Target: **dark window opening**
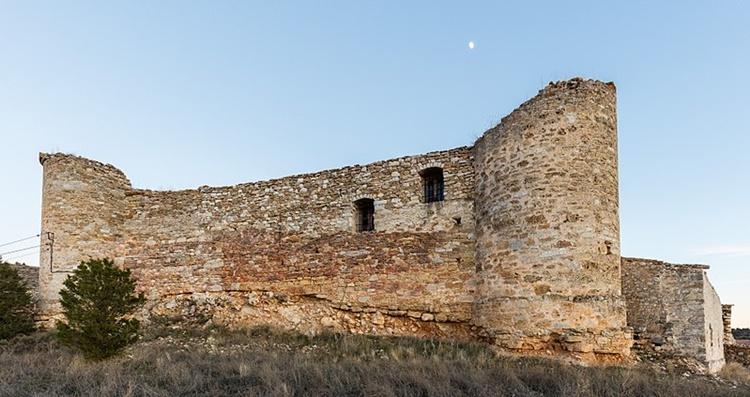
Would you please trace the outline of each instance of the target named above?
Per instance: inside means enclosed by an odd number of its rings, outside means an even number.
[[[374,200],[372,199],[363,198],[354,202],[354,204],[356,211],[356,228],[358,232],[374,231]]]
[[[422,176],[424,189],[424,202],[426,203],[442,201],[444,200],[444,185],[443,170],[437,166],[423,170],[420,174]]]

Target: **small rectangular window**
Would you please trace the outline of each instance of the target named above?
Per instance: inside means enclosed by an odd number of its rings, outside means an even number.
[[[429,203],[433,202],[444,201],[444,187],[443,170],[437,166],[423,170],[420,174],[422,176],[424,189],[424,202]]]
[[[357,232],[375,231],[374,220],[374,200],[365,198],[355,201],[354,205],[355,207],[356,226]]]

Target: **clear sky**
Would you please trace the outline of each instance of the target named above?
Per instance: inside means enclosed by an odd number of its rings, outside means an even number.
[[[622,248],[624,255],[712,265],[709,276],[725,303],[735,303],[735,326],[750,327],[750,245],[748,197],[750,193],[750,136],[746,117],[750,103],[750,3],[744,1],[580,2],[404,2],[224,2],[39,2],[0,1],[0,187],[0,244],[39,232],[41,170],[37,158],[38,151],[64,151],[111,163],[124,170],[136,186],[162,190],[233,184],[466,145],[550,81],[581,76],[616,82],[618,91]],[[1,250],[35,245],[31,240]],[[36,256],[19,258],[35,265]]]

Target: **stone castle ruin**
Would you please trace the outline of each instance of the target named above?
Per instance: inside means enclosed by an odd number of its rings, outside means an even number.
[[[269,324],[311,333],[327,330],[360,333],[424,336],[486,341],[502,351],[573,356],[583,360],[628,361],[634,342],[696,358],[714,372],[723,365],[723,325],[721,303],[706,277],[706,267],[671,265],[653,261],[620,257],[616,100],[614,84],[575,79],[550,84],[479,138],[473,146],[255,183],[177,191],[135,190],[125,175],[115,167],[67,154],[40,154],[43,167],[42,242],[40,266],[40,304],[45,320],[59,315],[58,293],[65,278],[85,258],[112,257],[119,266],[130,269],[149,300],[141,315],[196,319],[232,326]]]

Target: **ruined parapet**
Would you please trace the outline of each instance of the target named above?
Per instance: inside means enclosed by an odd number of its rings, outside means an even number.
[[[709,267],[705,265],[677,265],[654,260],[634,258],[622,258],[622,273],[623,291],[627,304],[627,324],[634,329],[635,344],[636,348],[693,358],[704,364],[709,372],[716,372],[724,366],[724,327],[721,302],[706,274]]]
[[[731,321],[732,311],[733,304],[723,304],[722,307],[722,312],[724,345],[730,345],[735,344],[735,340],[732,333]]]
[[[121,237],[120,228],[127,211],[124,194],[131,189],[131,184],[121,171],[112,166],[72,155],[40,153],[39,160],[43,167],[42,214],[39,280],[40,305],[41,319],[44,320],[59,313],[59,292],[66,277],[80,262],[93,256],[114,256],[117,246],[116,242]]]
[[[474,323],[501,348],[519,351],[540,351],[561,350],[582,356],[607,355],[616,359],[628,356],[632,339],[626,324],[625,304],[620,292],[620,250],[618,200],[616,96],[614,84],[574,79],[551,84],[502,120],[500,124],[486,133],[475,143],[475,178],[476,260],[479,284],[474,305]]]

